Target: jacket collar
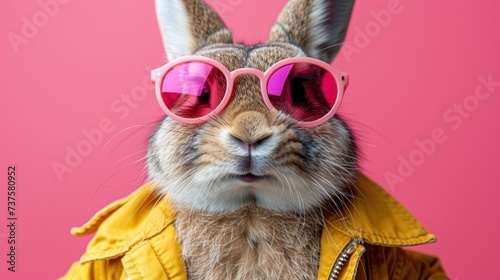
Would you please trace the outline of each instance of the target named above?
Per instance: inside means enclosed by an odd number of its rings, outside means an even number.
[[[407,209],[394,198],[386,191],[363,174],[359,173],[355,184],[354,197],[347,205],[347,209],[343,211],[342,217],[332,214],[326,217],[327,226],[330,226],[347,235],[373,245],[392,246],[404,246],[417,245],[435,242],[435,237],[426,230]]]
[[[383,189],[359,172],[357,179],[355,197],[344,212],[342,218],[332,213],[326,216],[326,225],[322,242],[322,252],[332,246],[336,248],[328,251],[339,252],[343,245],[329,242],[325,238],[325,234],[345,240],[358,239],[370,244],[388,246],[402,246],[423,244],[435,241],[435,237],[431,234],[398,202]],[[82,236],[97,232],[95,237],[90,241],[85,254],[81,257],[81,262],[117,257],[126,253],[136,244],[143,240],[148,239],[162,232],[175,221],[175,213],[168,197],[161,196],[156,192],[154,183],[149,182],[128,196],[109,205],[100,211],[89,221],[81,227],[72,229],[71,233],[76,236]]]

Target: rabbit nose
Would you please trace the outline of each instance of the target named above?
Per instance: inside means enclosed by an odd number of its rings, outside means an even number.
[[[246,111],[240,113],[230,122],[230,126],[228,131],[228,139],[230,144],[238,147],[240,151],[244,151],[247,155],[251,151],[258,151],[261,146],[265,150],[265,147],[272,148],[274,140],[272,141],[274,133],[272,128],[268,125],[268,121],[266,117],[263,113],[255,111]]]
[[[272,134],[273,133],[269,133],[262,135],[261,135],[257,138],[250,140],[247,138],[239,136],[229,133],[230,137],[233,142],[238,144],[241,148],[248,151],[250,156],[251,151],[265,144],[271,138]]]

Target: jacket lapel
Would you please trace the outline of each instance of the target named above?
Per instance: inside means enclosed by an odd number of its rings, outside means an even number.
[[[423,227],[408,210],[382,188],[359,172],[353,192],[354,197],[350,202],[346,203],[347,207],[343,209],[341,217],[335,213],[331,213],[325,217],[325,226],[322,236],[318,280],[325,280],[332,279],[332,272],[343,251],[353,240],[359,240],[360,244],[356,246],[356,250],[349,256],[341,268],[337,279],[355,279],[362,255],[365,250],[363,243],[385,246],[402,246],[417,245],[435,242],[436,238]]]
[[[417,245],[435,242],[436,238],[425,229],[406,208],[382,188],[359,172],[355,187],[353,200],[347,204],[348,208],[343,211],[343,217],[332,214],[326,218],[327,227],[332,227],[350,237],[360,239],[367,243],[374,245],[391,246],[406,246]]]

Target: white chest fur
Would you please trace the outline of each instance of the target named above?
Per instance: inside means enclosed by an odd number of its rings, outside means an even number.
[[[320,239],[322,226],[320,215],[312,214],[300,216],[293,214],[280,214],[252,206],[248,206],[230,213],[216,214],[184,209],[178,209],[178,214],[176,226],[188,270],[189,279],[197,280],[230,279],[316,279],[319,262]]]

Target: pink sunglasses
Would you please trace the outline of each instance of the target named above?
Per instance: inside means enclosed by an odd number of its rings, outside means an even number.
[[[320,60],[307,57],[294,57],[283,60],[273,65],[265,72],[251,68],[241,68],[231,72],[219,62],[209,58],[198,56],[188,56],[174,60],[159,68],[152,71],[151,78],[154,83],[158,102],[165,113],[173,119],[179,122],[193,124],[207,121],[222,111],[228,104],[233,93],[233,87],[236,77],[243,74],[255,75],[260,79],[262,96],[265,105],[271,110],[276,109],[289,115],[297,121],[299,126],[310,127],[324,123],[334,115],[340,106],[344,92],[348,84],[348,75],[335,69],[330,65]]]

